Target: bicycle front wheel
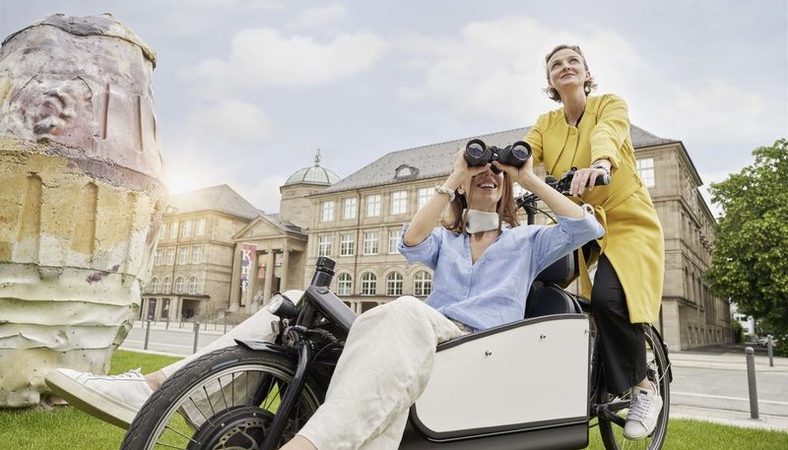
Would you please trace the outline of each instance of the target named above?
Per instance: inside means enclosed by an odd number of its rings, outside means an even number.
[[[670,401],[670,381],[668,361],[661,341],[657,334],[650,326],[644,326],[646,347],[647,377],[658,387],[663,403],[654,431],[644,439],[635,441],[626,439],[623,435],[623,427],[626,421],[630,397],[629,393],[617,396],[609,394],[602,388],[597,394],[597,404],[602,406],[608,414],[600,413],[598,417],[599,430],[606,450],[628,450],[632,449],[653,450],[660,450],[663,446],[667,435]]]
[[[166,381],[144,405],[131,425],[121,446],[121,450],[181,449],[190,450],[256,449],[260,447],[295,371],[295,363],[282,355],[252,350],[242,347],[229,347],[212,352],[186,365]],[[323,400],[323,390],[312,380],[307,380],[297,403],[291,412],[284,431],[278,440],[280,446],[292,438],[315,411]]]

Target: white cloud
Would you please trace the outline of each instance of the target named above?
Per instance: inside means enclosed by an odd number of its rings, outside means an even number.
[[[256,207],[263,210],[268,214],[272,213],[279,212],[280,195],[279,188],[286,181],[286,177],[278,175],[273,175],[261,179],[243,191],[249,194],[246,199]]]
[[[282,3],[277,0],[187,0],[183,3],[188,3],[191,7],[208,8],[242,7],[252,9],[263,9],[274,10],[282,8]]]
[[[285,36],[277,30],[269,28],[243,29],[233,36],[229,58],[225,60],[215,58],[204,60],[188,71],[182,71],[181,75],[194,83],[195,93],[199,96],[215,97],[224,95],[227,90],[249,89],[264,86],[300,86],[325,84],[369,69],[381,58],[388,47],[382,39],[371,33],[348,33],[338,35],[328,42],[317,42],[314,38],[304,35]]]
[[[345,7],[338,3],[332,3],[325,5],[305,10],[298,14],[293,20],[288,23],[288,28],[295,29],[315,29],[329,27],[342,21],[347,15],[347,11]]]
[[[759,93],[765,91],[739,87],[724,79],[724,73],[716,78],[694,79],[690,67],[687,73],[672,73],[669,65],[653,59],[623,36],[610,31],[562,32],[528,17],[521,16],[492,21],[467,23],[460,31],[458,36],[409,35],[397,41],[397,47],[407,58],[406,68],[422,76],[420,84],[400,87],[399,92],[402,102],[438,102],[460,117],[473,118],[495,117],[530,125],[542,112],[561,106],[548,100],[542,90],[546,86],[544,56],[552,47],[560,43],[579,44],[587,57],[591,71],[600,86],[599,92],[616,92],[628,101],[633,122],[659,135],[683,140],[719,143],[732,139],[759,141],[784,129],[784,106]]]
[[[237,100],[229,100],[220,102],[200,104],[191,111],[187,120],[187,126],[194,133],[210,136],[212,140],[227,141],[254,141],[270,137],[274,128],[272,122],[262,110],[254,104]]]

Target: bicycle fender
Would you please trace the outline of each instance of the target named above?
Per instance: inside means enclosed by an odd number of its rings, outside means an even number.
[[[668,345],[664,341],[661,335],[657,329],[654,325],[649,325],[652,331],[658,338],[660,343],[661,343],[666,360],[668,371],[669,383],[672,383],[673,379],[672,369],[672,365],[670,362],[670,357],[668,349]]]
[[[264,351],[278,354],[289,357],[293,357],[293,352],[286,349],[283,346],[267,341],[255,339],[236,339],[235,341],[238,345],[253,351]]]

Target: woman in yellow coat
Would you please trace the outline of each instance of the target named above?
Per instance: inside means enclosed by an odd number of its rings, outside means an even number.
[[[573,167],[578,168],[570,193],[596,209],[598,219],[606,231],[605,236],[592,246],[589,261],[599,260],[591,289],[585,258],[581,258],[581,286],[586,296],[590,294],[592,313],[602,342],[602,364],[609,392],[616,394],[631,390],[632,400],[624,435],[631,439],[642,439],[653,431],[662,401],[656,388],[646,377],[646,360],[643,323],[652,323],[658,318],[661,302],[664,268],[664,238],[657,214],[648,192],[637,173],[626,102],[614,95],[588,96],[595,85],[579,46],[560,45],[546,56],[548,87],[546,91],[551,99],[563,104],[562,108],[543,114],[524,139],[532,146],[534,160],[543,163],[547,174],[558,177]],[[585,188],[588,182],[604,174],[612,176],[610,185]]]

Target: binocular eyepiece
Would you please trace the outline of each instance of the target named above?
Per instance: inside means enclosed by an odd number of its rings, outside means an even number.
[[[464,155],[466,161],[470,167],[477,167],[482,166],[493,161],[498,161],[502,164],[510,165],[518,168],[522,167],[531,156],[532,152],[529,144],[523,141],[518,141],[512,144],[502,148],[494,146],[487,146],[481,139],[473,139],[467,142]],[[494,165],[492,169],[496,174],[500,172]]]

